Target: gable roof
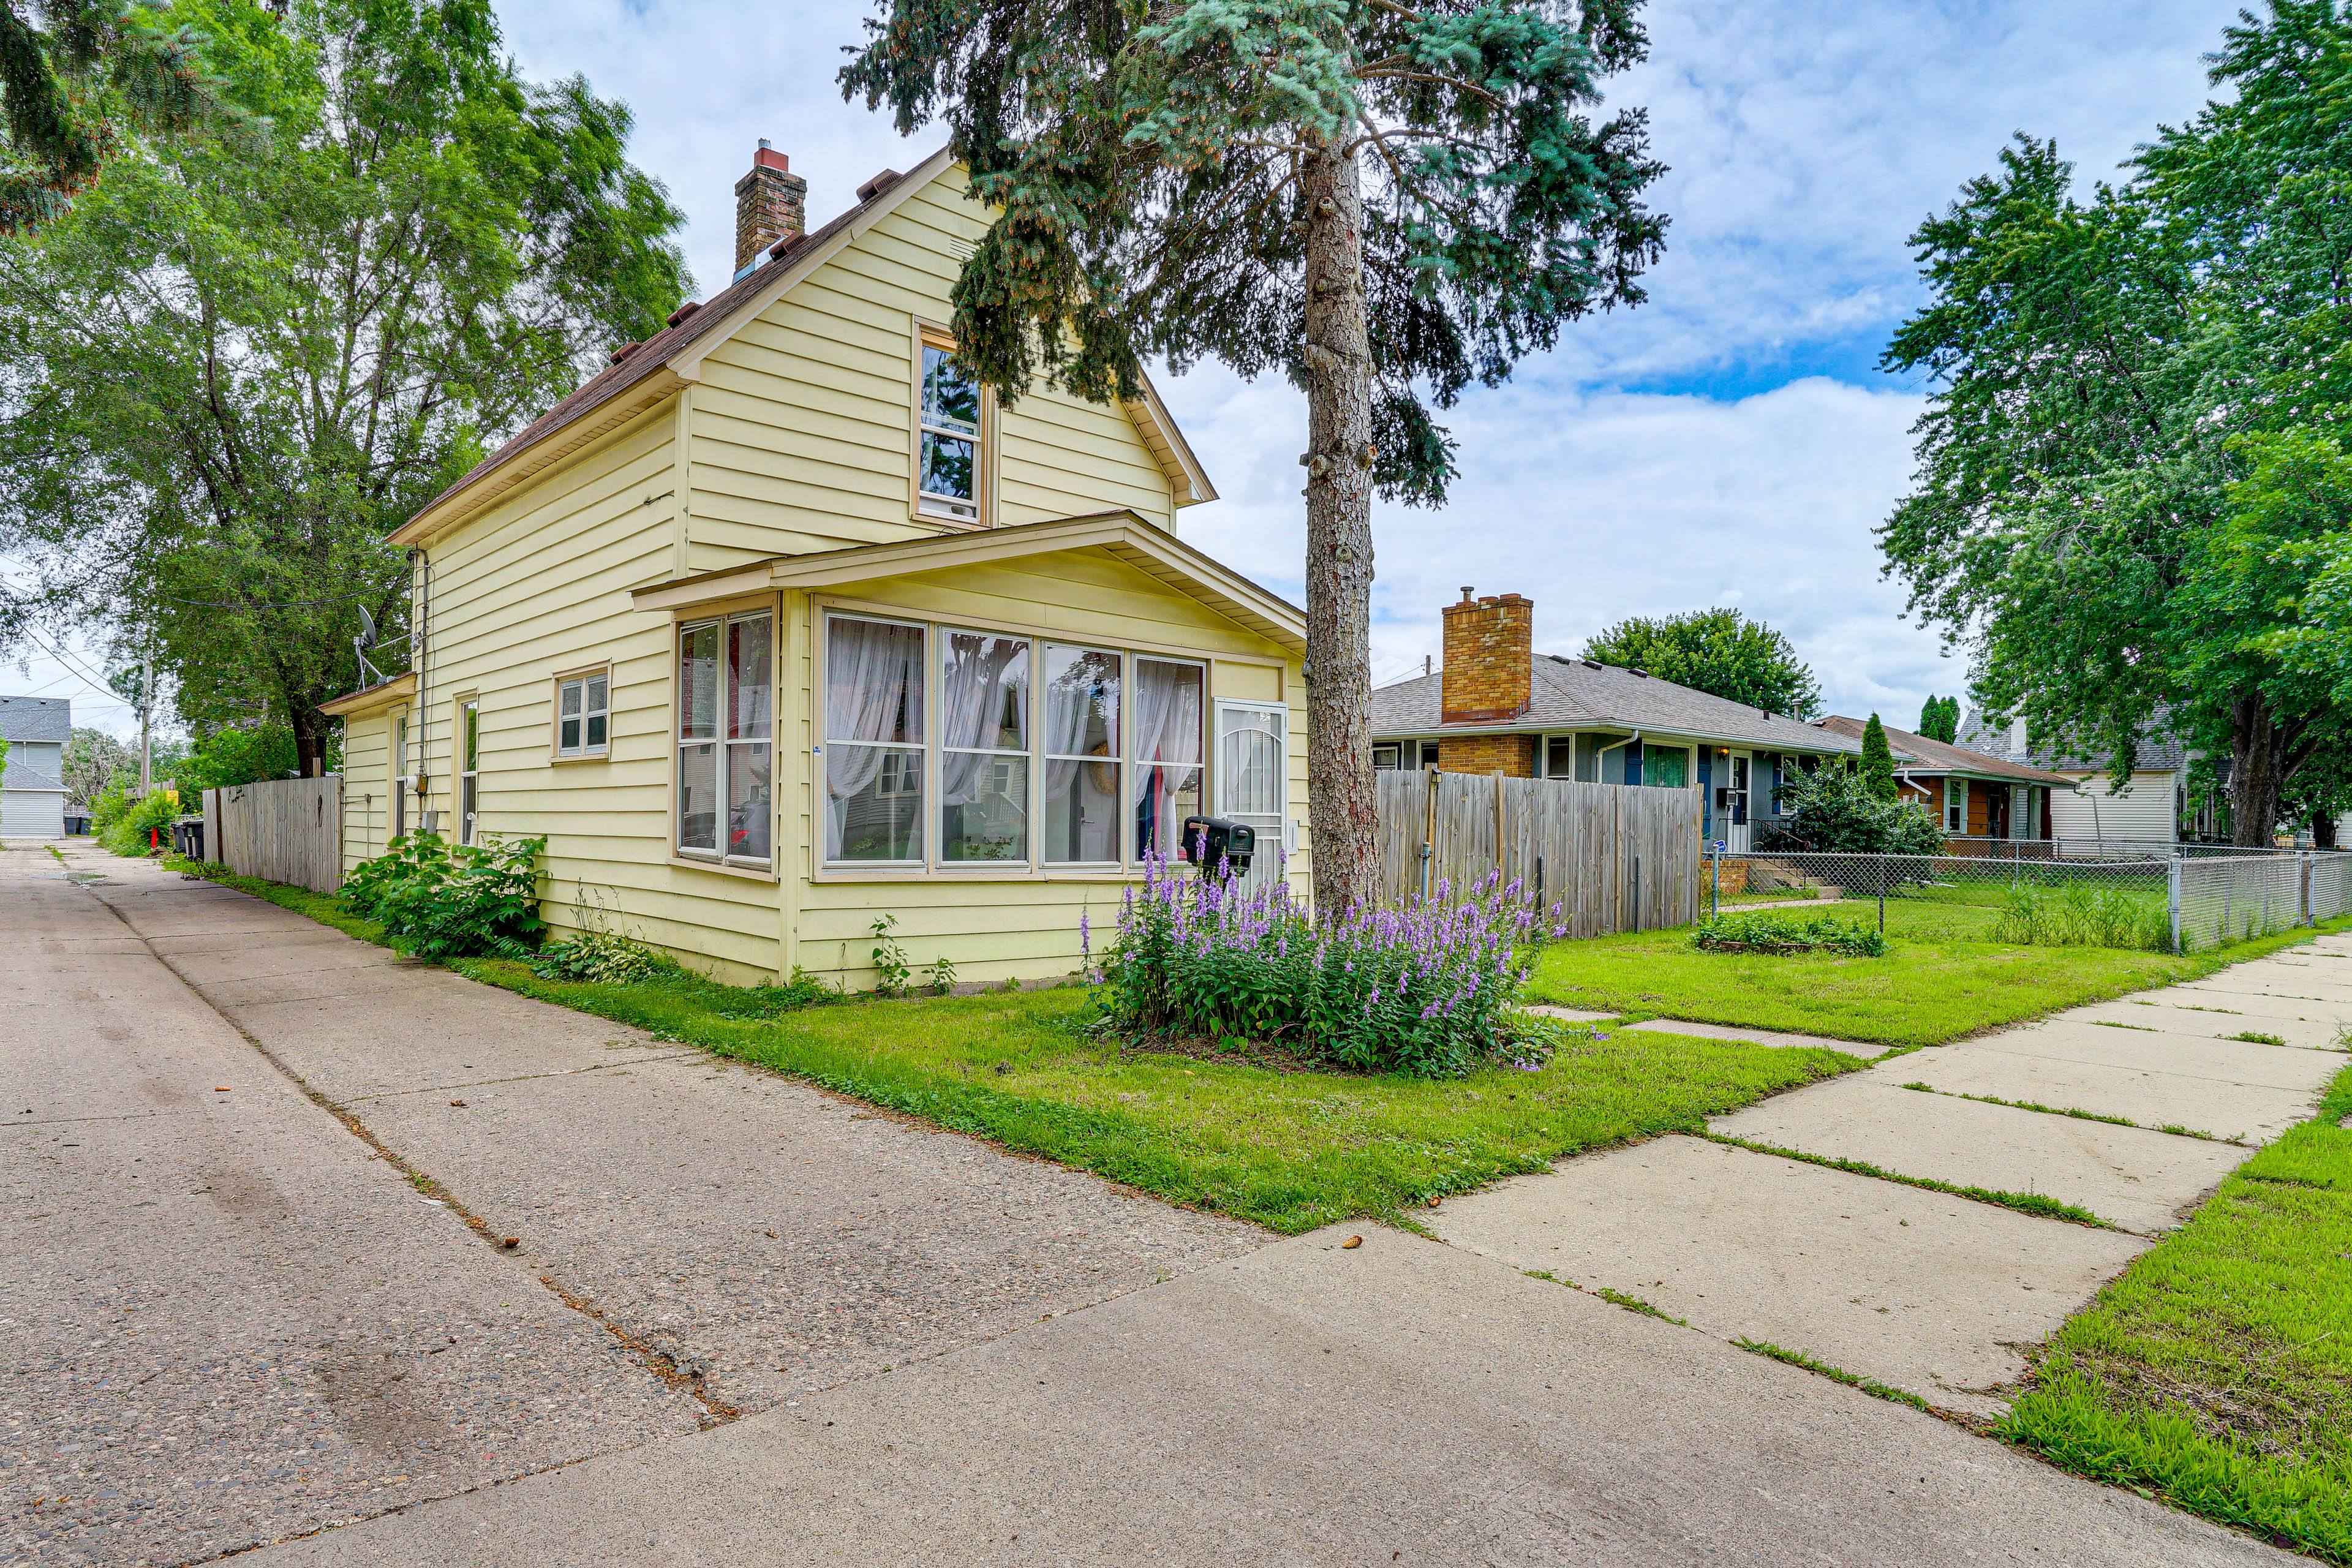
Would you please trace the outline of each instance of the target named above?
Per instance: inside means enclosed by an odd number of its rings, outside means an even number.
[[[2046,745],[2012,748],[2011,730],[1989,725],[1980,713],[1971,712],[1958,732],[1962,742],[1975,748],[2046,770],[2074,773],[2104,773],[2111,764],[2108,752],[2079,751]],[[2135,750],[2135,772],[2179,772],[2187,769],[2189,749],[2186,742],[2168,731],[2168,713],[2160,711],[2155,723],[2143,733]]]
[[[70,699],[0,696],[0,740],[35,743],[65,743],[70,739]]]
[[[1810,753],[1859,754],[1859,742],[1783,714],[1774,714],[1633,670],[1553,655],[1533,657],[1530,702],[1527,712],[1506,723],[1443,723],[1443,672],[1414,678],[1373,691],[1370,727],[1378,739],[1450,733],[1530,732],[1586,728],[1654,731],[1675,736]]]
[[[1881,723],[1892,749],[1909,759],[1915,771],[1926,773],[1953,773],[2008,778],[2015,781],[2072,789],[2074,779],[1987,752],[1937,741],[1885,724]],[[1817,726],[1860,741],[1867,725],[1865,721],[1833,715],[1811,721]]]
[[[542,414],[386,537],[394,545],[417,545],[484,510],[564,457],[649,409],[699,379],[701,360],[796,284],[953,165],[944,146],[901,176],[867,182],[856,205],[814,231],[776,242],[746,273],[637,346]],[[1147,379],[1143,397],[1123,405],[1170,480],[1177,508],[1216,499],[1216,491]]]
[[[1118,510],[1000,528],[963,530],[940,535],[806,553],[780,555],[636,589],[632,598],[638,610],[671,610],[780,587],[823,588],[1061,551],[1098,548],[1295,653],[1305,651],[1305,612],[1132,511]]]

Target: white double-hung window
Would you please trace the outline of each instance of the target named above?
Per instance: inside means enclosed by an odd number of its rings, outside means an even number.
[[[1966,834],[1969,783],[1965,778],[1947,776],[1944,789],[1945,832],[1952,837]]]
[[[980,520],[979,489],[982,402],[979,383],[954,357],[952,345],[926,331],[920,345],[921,375],[919,404],[918,510],[971,522]]]
[[[940,858],[947,862],[1026,862],[1029,858],[1029,683],[1031,646],[1028,640],[974,632],[948,631],[941,636]]]
[[[1043,858],[1051,864],[1117,864],[1120,859],[1122,657],[1117,652],[1047,644],[1043,658],[1045,694]]]
[[[562,679],[557,683],[557,721],[554,754],[558,759],[573,759],[608,754],[609,679],[607,671],[599,670]]]
[[[765,867],[772,863],[774,663],[772,613],[762,610],[686,624],[678,629],[677,848],[682,856]]]

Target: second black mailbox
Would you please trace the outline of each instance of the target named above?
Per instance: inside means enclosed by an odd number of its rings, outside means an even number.
[[[1255,849],[1255,829],[1247,825],[1215,817],[1190,816],[1183,821],[1181,844],[1185,857],[1213,871],[1222,862],[1236,874],[1248,871]]]

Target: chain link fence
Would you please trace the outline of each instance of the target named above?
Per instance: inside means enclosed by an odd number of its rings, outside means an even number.
[[[2206,846],[2116,846],[2111,853],[2052,854],[2049,841],[2021,841],[2019,854],[1969,853],[1922,856],[1798,851],[1710,854],[1701,876],[1707,911],[1839,900],[1865,901],[1883,930],[1888,907],[1956,934],[2046,945],[2085,945],[2189,952],[2352,913],[2352,852],[2212,850]]]

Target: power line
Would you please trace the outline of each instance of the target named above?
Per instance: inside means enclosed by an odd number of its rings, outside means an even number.
[[[383,596],[387,590],[369,589],[320,599],[273,604],[257,604],[250,601],[200,601],[168,595],[157,595],[168,602],[197,607],[245,610],[283,610],[310,608],[341,603],[359,598]],[[400,592],[396,587],[391,593]]]

